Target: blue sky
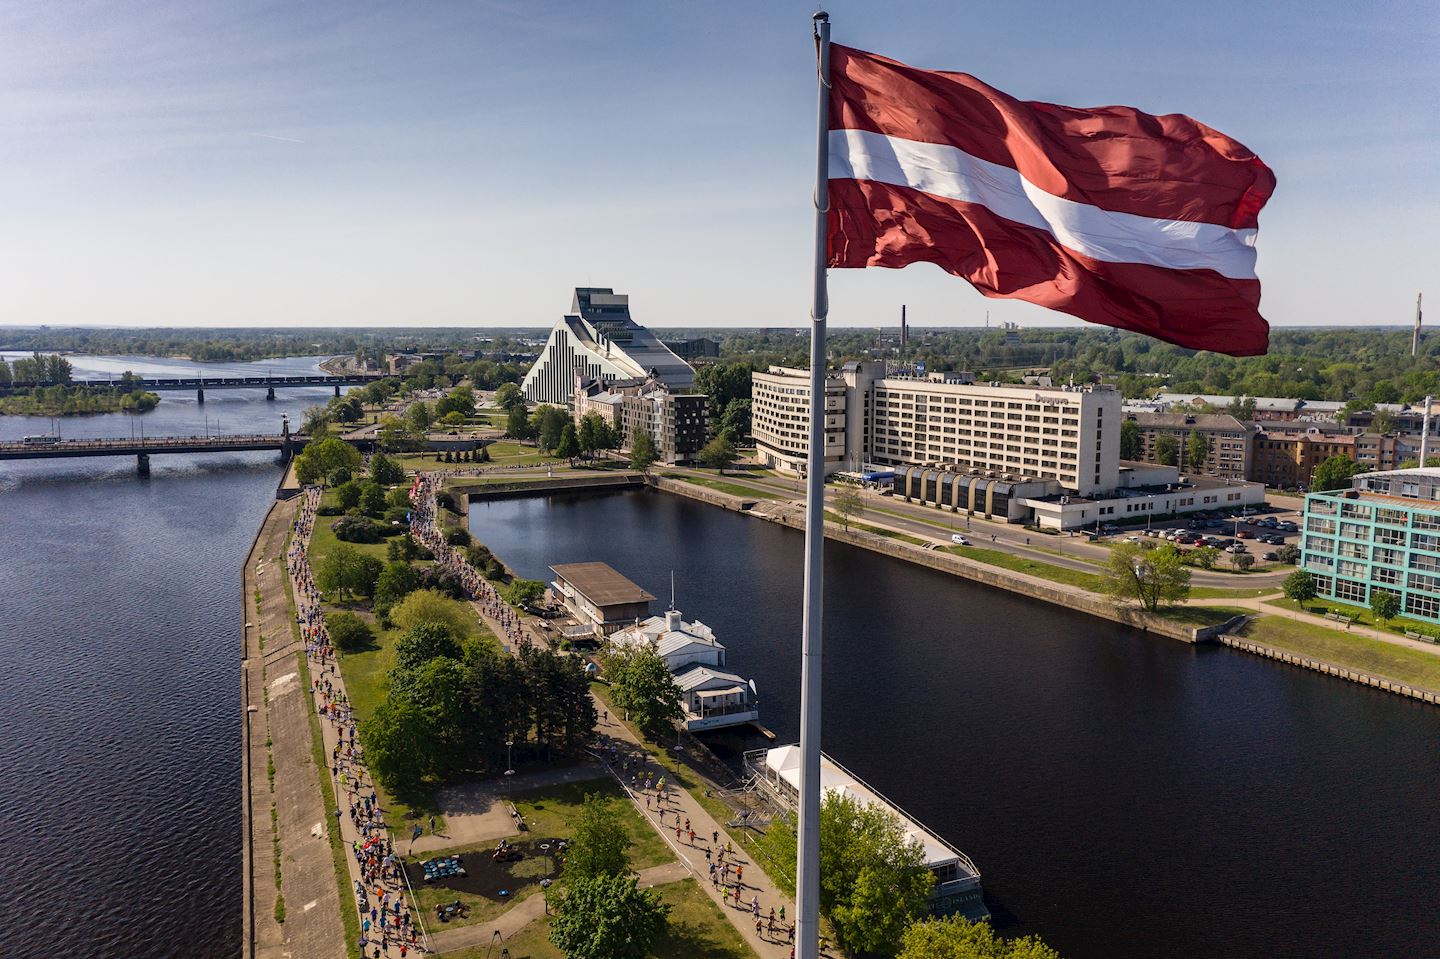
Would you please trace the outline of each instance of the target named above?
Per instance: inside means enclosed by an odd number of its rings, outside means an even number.
[[[636,318],[653,325],[803,325],[808,313],[815,95],[809,5],[785,2],[162,3],[0,0],[0,324],[247,325],[547,325],[567,308],[572,286],[607,285],[630,294]],[[1440,7],[1431,0],[1065,4],[1015,0],[1002,4],[843,1],[829,4],[836,40],[929,68],[965,70],[1017,97],[1082,106],[1113,103],[1191,115],[1242,140],[1275,168],[1280,186],[1261,219],[1258,260],[1272,324],[1408,323],[1421,288],[1440,317],[1440,78]],[[832,271],[832,321],[844,325],[894,324],[902,301],[916,325],[977,325],[991,319],[1049,326],[1069,319],[1025,304],[984,300],[962,281],[924,264],[903,270]]]

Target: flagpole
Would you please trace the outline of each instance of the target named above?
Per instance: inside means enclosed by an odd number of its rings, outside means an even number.
[[[823,578],[825,421],[827,356],[826,323],[828,312],[827,278],[828,148],[830,65],[830,24],[828,14],[822,11],[812,16],[817,56],[817,157],[814,193],[815,221],[814,274],[810,368],[809,441],[806,475],[804,601],[802,636],[801,751],[797,834],[797,959],[819,959],[819,852]]]

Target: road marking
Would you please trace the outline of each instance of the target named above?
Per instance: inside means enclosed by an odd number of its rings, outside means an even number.
[[[307,912],[316,907],[318,900],[311,900],[303,906],[303,912]]]

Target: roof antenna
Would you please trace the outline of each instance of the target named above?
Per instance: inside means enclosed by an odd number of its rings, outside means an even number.
[[[671,596],[669,610],[673,611],[675,608],[675,594],[674,573],[673,568],[670,572],[671,588]]]

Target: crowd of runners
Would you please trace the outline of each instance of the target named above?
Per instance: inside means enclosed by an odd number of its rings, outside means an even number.
[[[349,845],[360,878],[354,881],[355,906],[360,922],[359,946],[362,957],[405,957],[412,951],[419,951],[419,931],[405,900],[403,865],[390,838],[374,781],[364,763],[355,719],[344,688],[321,609],[322,599],[306,554],[321,498],[319,489],[311,487],[303,492],[287,558],[296,603],[298,623],[312,675],[311,693],[319,716],[330,725],[336,740],[330,752],[330,766],[338,804],[334,814],[338,822],[348,816],[356,838]]]
[[[521,619],[484,576],[470,564],[460,550],[446,543],[436,520],[437,494],[440,477],[429,473],[420,473],[411,489],[411,535],[433,555],[435,565],[452,574],[461,585],[469,598],[479,606],[488,620],[499,626],[503,633],[502,640],[508,648],[516,648],[530,644],[530,639],[522,628]]]

